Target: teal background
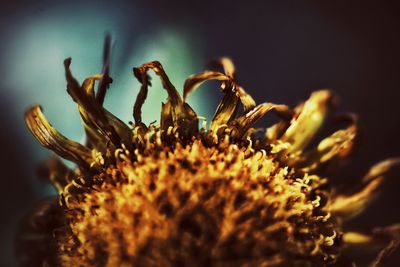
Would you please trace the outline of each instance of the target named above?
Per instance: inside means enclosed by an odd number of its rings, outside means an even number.
[[[186,77],[190,74],[202,71],[209,60],[229,55],[237,65],[239,81],[258,103],[266,101],[293,105],[307,98],[312,91],[322,88],[331,88],[340,98],[339,114],[349,110],[360,116],[362,136],[352,164],[337,174],[334,183],[352,184],[364,174],[371,165],[383,159],[400,155],[400,128],[399,111],[400,87],[399,64],[400,60],[399,15],[400,9],[396,1],[208,1],[56,1],[42,0],[34,1],[16,0],[0,6],[0,164],[1,169],[0,198],[0,266],[16,266],[16,260],[13,254],[13,241],[18,220],[42,198],[54,194],[51,187],[36,179],[36,165],[50,154],[37,143],[27,130],[23,121],[23,113],[28,106],[37,103],[41,104],[47,117],[60,131],[71,139],[81,141],[83,132],[75,105],[66,92],[62,60],[72,56],[72,72],[80,80],[100,71],[103,40],[106,32],[110,32],[113,37],[111,76],[115,79],[105,101],[105,106],[126,122],[132,119],[132,108],[139,86],[132,74],[132,67],[154,59],[162,62],[173,83],[180,89]],[[400,185],[399,175],[397,170],[386,184],[384,194],[368,211],[354,221],[353,227],[368,229],[400,221],[399,199],[397,191]],[[191,95],[189,102],[199,114],[210,119],[221,95],[214,82]],[[142,112],[146,123],[159,119],[160,104],[167,96],[154,76],[154,82]],[[396,266],[400,256],[398,251],[387,266]],[[260,125],[271,123],[270,119],[264,119]]]

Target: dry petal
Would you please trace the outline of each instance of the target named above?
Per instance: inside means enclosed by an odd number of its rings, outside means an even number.
[[[281,141],[290,143],[291,145],[288,151],[290,153],[301,153],[308,144],[314,136],[321,126],[325,118],[328,108],[329,103],[332,97],[331,92],[327,90],[323,90],[312,93],[311,97],[305,103],[298,117],[291,125],[286,131],[284,135],[282,136]]]
[[[32,106],[25,114],[25,120],[28,127],[32,133],[43,146],[54,151],[56,154],[77,164],[81,167],[86,169],[90,166],[91,160],[91,151],[86,147],[76,142],[71,141],[57,131],[48,121],[45,117],[41,110],[41,106]]]
[[[330,205],[332,213],[345,219],[349,219],[354,217],[361,213],[368,205],[372,201],[376,198],[379,192],[380,187],[386,176],[389,171],[400,164],[400,158],[395,158],[393,159],[389,159],[379,163],[373,166],[363,180],[365,184],[361,190],[353,194],[349,195],[344,195],[338,194],[333,200],[332,204]]]

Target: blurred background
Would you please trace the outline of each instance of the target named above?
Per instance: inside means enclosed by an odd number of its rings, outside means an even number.
[[[0,69],[1,73],[0,86],[0,160],[1,174],[0,197],[0,266],[16,266],[16,261],[13,252],[13,243],[17,222],[39,199],[55,193],[50,186],[40,182],[36,176],[36,165],[49,155],[28,132],[23,120],[24,110],[31,105],[40,102],[46,115],[55,127],[71,139],[82,140],[83,134],[76,106],[67,94],[62,63],[64,58],[73,57],[72,72],[81,82],[84,77],[100,72],[103,41],[106,32],[111,33],[113,38],[111,74],[114,80],[106,99],[106,107],[126,122],[131,120],[132,108],[139,86],[132,74],[132,68],[150,60],[161,60],[174,85],[181,90],[185,78],[189,75],[203,70],[209,60],[224,56],[232,57],[237,67],[240,82],[258,103],[265,101],[293,105],[307,98],[312,91],[323,88],[331,88],[341,101],[338,113],[349,111],[359,114],[363,136],[352,164],[339,173],[337,180],[344,182],[362,177],[371,165],[383,159],[400,155],[400,74],[399,5],[394,1],[313,1],[156,1],[51,1],[47,0],[27,1],[15,0],[8,3],[2,3],[0,10]],[[400,222],[399,196],[400,176],[399,171],[385,184],[385,193],[368,211],[354,221],[354,227],[365,229]],[[188,101],[198,113],[210,119],[221,96],[215,83],[193,94]],[[142,112],[146,122],[158,120],[161,102],[167,97],[156,78]],[[399,251],[391,259],[387,266],[398,266]]]

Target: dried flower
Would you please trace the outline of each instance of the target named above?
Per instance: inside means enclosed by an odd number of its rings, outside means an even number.
[[[375,266],[398,245],[399,225],[384,228],[373,234],[346,231],[346,221],[360,213],[377,194],[386,174],[400,159],[390,159],[374,166],[352,192],[341,192],[330,184],[328,173],[346,159],[352,151],[357,133],[356,116],[346,116],[349,127],[337,131],[314,146],[309,143],[317,133],[325,119],[334,98],[329,90],[315,91],[307,101],[292,109],[285,105],[266,103],[258,105],[237,82],[233,63],[227,57],[214,62],[214,67],[222,68],[223,72],[209,70],[189,77],[184,84],[183,99],[171,83],[159,62],[146,63],[132,72],[142,85],[133,109],[134,124],[130,128],[102,106],[105,93],[112,81],[108,74],[109,42],[107,38],[105,49],[103,73],[87,78],[81,86],[70,72],[71,58],[64,61],[68,92],[78,106],[87,138],[85,145],[69,140],[54,129],[44,116],[39,106],[30,107],[25,116],[28,127],[41,144],[63,158],[74,162],[78,168],[71,170],[54,156],[42,167],[42,175],[47,176],[57,189],[59,199],[46,201],[26,220],[19,237],[21,264],[27,266],[323,266],[331,264],[355,266],[346,254],[349,249],[364,244],[386,242],[387,247],[376,253]],[[219,80],[224,94],[208,129],[205,122],[199,128],[199,118],[187,102],[188,95],[207,80]],[[159,76],[168,95],[166,102],[162,104],[160,125],[145,125],[141,118],[141,108],[145,101],[150,81],[148,73],[151,69]],[[271,112],[279,116],[280,121],[265,130],[255,129],[254,122]],[[96,80],[100,82],[96,96],[94,88]],[[239,114],[240,104],[244,107],[243,115]]]

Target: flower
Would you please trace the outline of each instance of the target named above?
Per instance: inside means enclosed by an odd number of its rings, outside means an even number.
[[[221,68],[222,72],[210,70],[191,76],[185,81],[182,98],[168,78],[161,64],[155,60],[132,70],[141,85],[133,110],[134,125],[128,126],[103,107],[105,93],[112,81],[108,74],[109,39],[106,40],[103,73],[88,78],[80,85],[70,71],[71,58],[64,61],[68,93],[77,104],[86,134],[87,140],[85,145],[67,139],[49,124],[38,105],[28,109],[25,116],[29,129],[42,145],[52,150],[59,156],[76,164],[76,169],[67,168],[57,157],[53,157],[42,166],[42,175],[48,177],[59,193],[58,199],[45,200],[24,223],[19,236],[19,248],[22,266],[43,266],[315,266],[355,264],[349,257],[348,250],[361,245],[381,242],[381,249],[372,264],[378,265],[399,243],[399,225],[390,226],[370,234],[346,230],[346,222],[360,213],[377,195],[385,175],[400,159],[390,159],[374,166],[351,193],[341,191],[330,183],[330,172],[348,158],[354,146],[357,134],[357,121],[354,115],[344,116],[349,127],[338,130],[315,145],[309,144],[320,129],[333,102],[333,95],[328,89],[313,92],[308,100],[292,109],[285,105],[266,103],[257,105],[250,95],[238,84],[234,65],[230,59],[223,58],[214,62],[214,67]],[[188,95],[208,80],[219,80],[224,95],[209,126],[187,103]],[[148,73],[151,69],[159,76],[168,95],[166,102],[162,104],[160,125],[142,123],[141,108],[145,101],[150,83]],[[267,130],[254,128],[255,121],[273,112],[281,119]],[[94,88],[96,80],[100,82],[97,95]],[[240,115],[240,106],[245,109]]]

